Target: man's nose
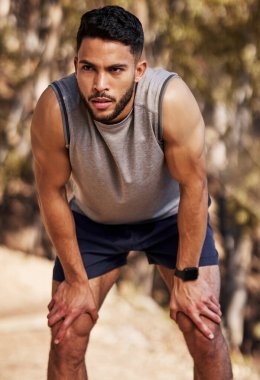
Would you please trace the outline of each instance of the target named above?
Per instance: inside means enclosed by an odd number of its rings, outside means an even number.
[[[102,92],[107,91],[109,90],[108,79],[105,73],[97,73],[94,80],[94,89],[97,91]]]

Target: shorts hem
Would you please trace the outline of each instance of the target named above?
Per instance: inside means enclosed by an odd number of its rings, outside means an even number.
[[[92,279],[98,277],[107,273],[111,271],[127,264],[127,260],[123,260],[125,261],[122,261],[108,265],[104,268],[101,270],[100,271],[99,264],[93,265],[93,267],[91,266],[86,269],[88,277],[88,279]]]
[[[127,264],[127,260],[125,259],[126,260],[122,260],[115,263],[107,264],[104,268],[100,269],[100,263],[95,264],[86,268],[85,266],[85,269],[89,280],[98,277],[107,273],[115,269]],[[52,278],[54,281],[63,282],[65,279],[64,273],[59,271],[55,273],[55,266],[53,270],[53,274]]]
[[[199,267],[206,266],[219,265],[219,261],[218,257],[214,257],[208,256],[210,257],[202,257],[199,262]]]
[[[219,261],[218,256],[204,256],[206,257],[201,257],[199,261],[199,267],[208,266],[219,265]],[[169,269],[175,269],[176,267],[176,262],[172,262],[171,264],[165,263],[161,263],[157,261],[154,258],[148,257],[147,256],[148,262],[151,265],[160,265]]]

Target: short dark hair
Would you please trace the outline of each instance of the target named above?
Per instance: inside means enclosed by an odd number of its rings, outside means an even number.
[[[98,38],[106,40],[118,41],[130,47],[130,51],[135,57],[139,59],[142,53],[144,41],[144,35],[142,25],[138,18],[133,14],[118,6],[106,6],[98,9],[94,9],[83,14],[77,35],[77,52],[81,45],[82,41],[85,37]]]

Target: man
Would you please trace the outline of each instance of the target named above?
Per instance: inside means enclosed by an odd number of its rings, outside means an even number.
[[[195,99],[183,81],[175,74],[161,69],[153,71],[142,58],[143,40],[142,26],[134,15],[117,6],[109,6],[83,14],[77,37],[77,54],[75,58],[75,73],[52,84],[43,93],[37,105],[32,122],[32,145],[39,202],[44,222],[57,253],[53,276],[53,296],[49,306],[48,323],[52,331],[52,338],[47,379],[88,379],[84,359],[90,332],[98,319],[98,311],[109,290],[116,280],[130,250],[144,250],[150,263],[156,265],[171,293],[170,313],[183,333],[194,362],[194,380],[231,380],[232,374],[227,348],[220,330],[219,280],[218,259],[208,219],[208,195],[205,164],[204,137],[204,124]],[[71,177],[73,193],[72,199],[67,200],[66,185]]]

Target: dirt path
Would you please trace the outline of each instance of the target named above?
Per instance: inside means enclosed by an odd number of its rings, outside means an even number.
[[[100,319],[92,335],[91,342],[87,357],[89,376],[90,380],[115,380],[123,378],[127,380],[192,380],[192,364],[180,333],[164,312],[150,299],[139,294],[129,294],[123,297],[118,294],[116,288],[113,288],[106,301],[100,313]],[[28,256],[0,247],[0,263],[1,267],[0,286],[0,380],[45,380],[49,341],[49,332],[46,326],[46,306],[49,300],[52,264],[46,260]],[[255,380],[259,378],[248,365],[234,363],[235,380]]]

